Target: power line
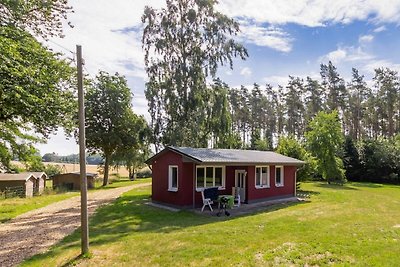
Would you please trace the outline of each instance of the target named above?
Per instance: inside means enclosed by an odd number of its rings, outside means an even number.
[[[47,40],[47,41],[52,43],[65,50],[69,52],[74,55],[75,58],[76,53],[62,45],[55,42],[51,40]]]

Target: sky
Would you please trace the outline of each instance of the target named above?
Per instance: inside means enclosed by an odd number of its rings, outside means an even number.
[[[220,78],[233,88],[242,85],[260,84],[287,85],[288,75],[318,78],[320,64],[332,61],[344,79],[350,81],[352,67],[357,68],[370,84],[376,67],[388,67],[400,72],[400,0],[261,0],[220,0],[217,6],[217,10],[239,21],[241,26],[241,32],[237,38],[248,49],[249,58],[244,61],[235,59],[233,69],[221,68],[218,73]],[[68,57],[74,57],[77,43],[82,45],[85,73],[94,78],[100,69],[113,73],[117,72],[126,76],[129,86],[133,93],[133,109],[138,114],[143,114],[148,120],[147,102],[144,96],[145,83],[147,78],[144,68],[144,54],[141,47],[142,27],[141,16],[146,5],[161,9],[165,5],[165,1],[154,0],[84,0],[69,0],[75,12],[69,15],[68,20],[72,22],[73,28],[64,25],[64,38],[52,38],[45,44]],[[56,135],[52,135],[46,144],[37,144],[41,154],[54,152],[60,155],[78,153],[78,147],[74,138],[67,139],[61,128]]]

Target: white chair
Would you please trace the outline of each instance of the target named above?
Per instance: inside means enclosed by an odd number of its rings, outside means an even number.
[[[239,207],[240,207],[241,202],[240,195],[240,188],[238,187],[232,187],[232,194],[234,198],[234,203],[237,202],[237,205],[233,205]]]
[[[205,198],[204,194],[204,190],[202,190],[201,193],[202,198],[203,202],[203,206],[201,210],[201,212],[203,212],[205,207],[207,206],[209,207],[211,212],[213,212],[212,206],[211,206],[214,202],[209,198]]]

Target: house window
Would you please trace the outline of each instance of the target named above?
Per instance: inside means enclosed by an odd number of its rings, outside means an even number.
[[[199,189],[211,187],[224,187],[225,181],[225,172],[224,167],[220,166],[197,166],[196,169],[196,188]]]
[[[255,187],[258,188],[266,188],[270,187],[269,167],[270,166],[256,166],[255,170]]]
[[[284,171],[283,166],[276,166],[275,169],[275,184],[277,187],[281,187],[284,186]]]
[[[170,191],[174,191],[174,192],[178,191],[178,166],[174,166],[170,165],[169,167],[168,182],[168,190]]]

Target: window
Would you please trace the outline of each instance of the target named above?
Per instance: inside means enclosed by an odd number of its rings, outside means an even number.
[[[255,187],[258,188],[266,188],[270,187],[269,167],[270,166],[256,166],[255,171],[256,169],[255,176]]]
[[[225,183],[225,171],[224,167],[216,166],[197,166],[196,169],[196,188],[220,187],[224,187]]]
[[[281,187],[284,186],[284,171],[283,166],[276,166],[275,169],[275,184],[277,187]]]
[[[170,164],[169,168],[168,185],[168,190],[171,191],[178,191],[178,167],[176,166],[171,166]]]

